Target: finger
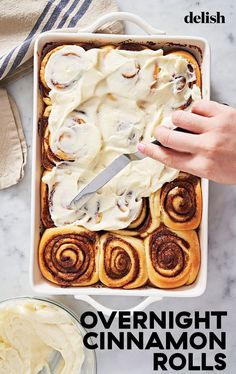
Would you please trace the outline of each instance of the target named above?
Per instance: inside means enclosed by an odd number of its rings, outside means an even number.
[[[179,170],[186,172],[199,177],[208,179],[215,180],[216,172],[216,168],[214,162],[213,162],[201,155],[196,154],[198,155],[193,155],[184,161],[180,166]]]
[[[191,155],[186,153],[180,152],[170,149],[164,148],[160,146],[155,145],[151,143],[139,143],[138,146],[138,150],[143,153],[147,156],[161,162],[167,166],[172,168],[181,169],[180,166],[192,157]]]
[[[210,126],[209,119],[197,114],[192,113],[179,110],[178,110],[174,112],[172,116],[172,120],[173,124],[184,129],[186,129],[194,133],[204,133]]]
[[[140,143],[138,146],[139,151],[156,160],[161,162],[167,166],[179,170],[201,177],[207,177],[205,169],[205,161],[201,159],[201,157],[197,155],[193,155],[168,149],[149,143]]]
[[[170,129],[165,126],[160,126],[155,130],[155,135],[158,141],[164,146],[171,149],[184,152],[195,153],[199,150],[199,142],[198,135],[184,133],[175,131],[172,129]]]
[[[199,100],[201,101],[194,102],[191,109],[192,113],[200,114],[200,115],[208,117],[212,117],[217,115],[221,113],[226,110],[227,110],[227,107],[225,105],[217,103],[217,102],[206,100]]]

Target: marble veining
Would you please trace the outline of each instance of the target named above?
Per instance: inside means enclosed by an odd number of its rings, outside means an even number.
[[[166,30],[168,34],[197,35],[207,38],[210,42],[212,53],[212,99],[227,103],[236,107],[235,63],[236,59],[235,25],[236,19],[236,3],[232,0],[225,2],[218,0],[214,1],[172,0],[167,1],[155,0],[118,0],[122,11],[131,11],[142,16],[154,26]],[[227,352],[228,359],[227,374],[232,374],[236,366],[236,358],[234,353],[236,348],[236,341],[234,333],[234,312],[236,305],[236,187],[210,183],[209,218],[209,255],[207,292],[201,297],[194,299],[165,299],[150,306],[147,310],[185,310],[189,311],[200,310],[227,310],[229,315],[225,324],[225,328],[228,333]],[[24,179],[16,186],[0,192],[0,299],[16,296],[33,294],[30,288],[28,276],[29,262],[30,224],[30,205],[32,114],[32,73],[19,80],[8,85],[8,90],[15,99],[20,110],[28,146],[28,160]],[[97,352],[98,360],[98,374],[110,374],[133,373],[137,374],[152,373],[152,353],[147,351],[141,353],[137,350],[130,352],[119,351],[115,349],[111,352],[107,351]],[[192,24],[184,24],[183,17],[190,12],[208,11],[214,13],[218,11],[225,15],[226,23],[218,25]],[[113,308],[126,308],[139,302],[140,298],[129,300],[119,297],[114,298],[102,297],[96,297],[99,301]],[[71,297],[59,297],[55,299],[63,302],[74,310],[80,315],[83,311],[92,309],[88,304],[76,301]],[[141,32],[134,26],[128,25],[127,32]],[[118,331],[115,324],[113,332]],[[213,353],[208,351],[210,359]],[[103,328],[99,325],[98,330]]]

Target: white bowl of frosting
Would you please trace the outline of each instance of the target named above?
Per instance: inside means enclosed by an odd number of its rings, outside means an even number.
[[[85,348],[83,344],[83,336],[86,332],[80,324],[74,314],[64,306],[53,301],[42,299],[24,297],[6,300],[0,303],[0,374],[7,374],[13,373],[22,374],[96,374],[96,360],[94,351],[90,351]]]

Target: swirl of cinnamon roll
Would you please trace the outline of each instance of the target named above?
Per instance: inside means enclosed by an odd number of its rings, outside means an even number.
[[[114,50],[112,50],[104,56],[103,71],[107,75],[107,81],[109,92],[113,92],[114,94],[132,99],[137,98],[137,100],[151,98],[153,91],[157,86],[157,82],[160,69],[158,64],[157,57],[161,55],[161,52],[152,50],[144,47],[139,51],[134,51],[130,48],[129,50],[125,49],[121,46]]]
[[[39,264],[41,272],[44,278],[51,282],[64,287],[81,286],[86,286],[94,284],[98,281],[98,238],[97,234],[78,226],[67,226],[69,227],[51,228],[46,230],[41,239],[39,247]]]
[[[62,161],[77,161],[81,165],[87,165],[95,158],[99,151],[101,146],[101,137],[99,129],[93,124],[89,123],[85,112],[76,109],[69,114],[58,128],[50,130],[48,125],[46,125],[42,145],[42,161],[44,166],[47,170],[51,170],[53,166]]]
[[[186,101],[182,104],[179,106],[173,108],[173,109],[178,110],[184,110],[188,108],[189,108],[193,101],[193,99],[191,95],[190,95]]]
[[[198,62],[194,56],[190,53],[186,51],[182,50],[178,50],[174,51],[171,51],[166,54],[171,58],[174,57],[178,59],[175,66],[179,66],[177,70],[174,69],[171,80],[172,83],[173,93],[176,99],[176,101],[172,107],[173,110],[182,110],[189,109],[192,103],[197,99],[195,95],[199,96],[202,87],[201,80],[201,73],[200,68]]]
[[[65,45],[55,48],[47,53],[41,63],[40,76],[42,82],[45,87],[51,89],[62,90],[69,89],[75,85],[80,78],[82,73],[84,70],[84,58],[85,51],[82,47],[75,45]]]
[[[137,145],[140,140],[145,127],[145,118],[144,113],[133,100],[107,95],[101,103],[99,107],[98,124],[107,150],[108,149],[112,149],[120,152],[131,153],[136,151]],[[121,106],[125,108],[125,111],[118,110]]]
[[[190,82],[196,83],[197,86],[201,89],[202,84],[201,79],[201,72],[199,64],[195,57],[190,53],[186,51],[182,50],[183,51],[177,51],[174,53],[178,54],[184,58],[188,61],[187,70],[187,76],[189,79],[189,85],[192,86]]]
[[[147,266],[149,279],[152,285],[161,288],[176,288],[184,285],[193,283],[195,280],[199,271],[200,263],[200,253],[198,237],[194,230],[188,231],[177,231],[171,230],[163,226],[160,227],[145,239],[145,246],[147,262]]]
[[[62,160],[55,155],[52,151],[51,147],[50,146],[50,132],[47,124],[45,125],[44,134],[42,138],[42,151],[41,155],[42,159],[42,165],[43,165],[45,169],[50,171],[55,165],[62,161]]]
[[[43,54],[41,63],[39,75],[40,75],[40,80],[42,84],[41,89],[41,90],[44,94],[48,94],[49,88],[45,79],[45,69],[49,59],[53,53],[57,52],[58,51],[63,48],[63,44],[62,46],[57,46],[57,47],[50,50],[44,53],[43,51],[42,55]]]
[[[147,282],[146,261],[143,243],[140,239],[107,233],[101,236],[100,243],[99,275],[99,277],[101,282],[107,286],[113,288],[123,288],[128,289],[137,288],[142,286]]]
[[[182,91],[186,84],[186,82],[190,88],[194,82],[201,90],[201,71],[198,63],[195,57],[190,53],[184,50],[177,50],[175,51],[171,51],[166,54],[170,55],[183,57],[182,58],[187,61],[187,68],[184,73],[184,75],[178,76],[174,75],[174,79],[176,83],[176,87],[177,91],[178,92]]]
[[[145,223],[148,219],[149,211],[148,203],[148,199],[144,198],[142,200],[142,204],[137,216],[136,217],[130,224],[127,228],[127,231],[131,230],[130,231],[130,232],[133,230],[139,233],[139,232],[144,230]]]
[[[161,214],[163,223],[168,227],[179,230],[185,230],[196,229],[199,225],[201,221],[202,199],[200,179],[192,175],[185,173],[181,172],[177,178],[171,182],[165,184],[160,191],[160,198]]]
[[[55,226],[50,214],[50,201],[48,188],[47,184],[42,181],[41,182],[41,220],[45,228],[49,228]],[[49,172],[45,171],[44,174],[45,175]]]
[[[156,214],[152,214],[152,211],[150,205],[150,198],[143,198],[142,200],[142,204],[138,213],[134,220],[131,222],[127,228],[120,230],[115,230],[111,232],[127,236],[139,236],[142,238],[146,237],[147,235],[153,231],[159,226],[160,222],[160,215]]]
[[[62,160],[76,160],[82,165],[87,165],[95,158],[99,151],[101,146],[101,137],[99,129],[93,124],[88,122],[89,120],[85,112],[75,109],[65,119],[58,129],[52,131],[50,138],[50,147],[56,157]]]

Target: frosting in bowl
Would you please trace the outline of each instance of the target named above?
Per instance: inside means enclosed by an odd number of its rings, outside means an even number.
[[[0,307],[0,370],[1,374],[38,374],[44,367],[47,374],[51,373],[50,368],[50,363],[56,351],[61,353],[61,358],[56,374],[77,374],[81,373],[81,369],[84,359],[83,339],[79,330],[72,318],[67,312],[55,305],[50,303],[31,299],[15,299],[5,302]]]

